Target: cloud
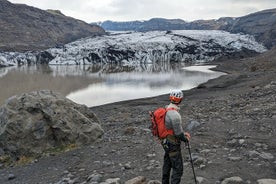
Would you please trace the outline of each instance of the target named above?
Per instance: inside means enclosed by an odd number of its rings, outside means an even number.
[[[114,0],[108,5],[112,7],[112,10],[107,11],[103,11],[105,15],[107,15],[112,19],[116,18],[122,20],[142,20],[149,19],[154,17],[175,18],[180,18],[186,20],[207,19],[211,19],[229,16],[234,17],[241,16],[258,11],[272,7],[276,7],[276,0],[250,0],[250,2],[247,0],[181,0],[118,0]]]
[[[142,20],[147,20],[154,17],[173,18],[180,18],[184,20],[209,19],[215,19],[228,16],[233,17],[241,16],[258,11],[271,8],[276,8],[276,0],[202,0],[77,0],[38,0],[9,0],[12,2],[23,3],[43,9],[57,9],[62,11],[66,15],[90,22],[97,21],[112,20],[119,21]]]

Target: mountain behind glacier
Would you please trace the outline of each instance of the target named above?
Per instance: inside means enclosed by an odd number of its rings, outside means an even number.
[[[153,18],[149,20],[139,21],[128,21],[124,22],[108,21],[100,22],[91,24],[99,25],[108,31],[143,31],[141,32],[160,30],[158,31],[175,30],[222,30],[227,31],[233,33],[240,33],[253,35],[257,41],[262,43],[269,49],[276,45],[276,18],[275,20],[276,12],[276,8],[259,11],[244,16],[238,17],[222,17],[218,19],[204,20],[197,20],[189,22],[179,19]]]
[[[260,53],[266,51],[266,48],[262,45],[256,42],[253,36],[240,34],[232,34],[228,32],[215,30],[211,31],[203,30],[178,30],[174,31],[160,31],[144,32],[112,32],[108,35],[91,37],[83,39],[67,44],[60,48],[51,48],[42,52],[10,53],[0,53],[0,65],[16,65],[30,63],[47,63],[51,65],[70,64],[114,63],[123,63],[127,64],[140,63],[148,63],[164,61],[177,62],[202,62],[211,61],[220,57],[230,55],[237,52],[247,51]]]

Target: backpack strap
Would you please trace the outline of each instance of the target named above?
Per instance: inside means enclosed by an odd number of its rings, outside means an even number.
[[[167,137],[165,139],[170,142],[174,144],[179,144],[179,141],[173,133],[173,130],[167,130],[170,132],[168,136],[167,134]],[[172,110],[178,111],[177,110],[176,108],[170,107],[171,108],[166,108],[166,112]]]
[[[166,108],[166,111],[173,110],[177,111],[177,109],[172,107],[168,108]]]

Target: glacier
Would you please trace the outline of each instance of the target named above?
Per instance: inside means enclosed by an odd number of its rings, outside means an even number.
[[[233,34],[225,31],[213,30],[177,30],[173,31],[161,31],[139,32],[110,32],[106,35],[102,36],[95,36],[81,39],[58,48],[52,48],[39,52],[28,52],[24,53],[12,52],[0,52],[0,66],[15,66],[33,63],[46,63],[50,65],[84,65],[98,63],[114,63],[131,64],[161,62],[206,62],[214,60],[221,56],[245,50],[261,53],[267,50],[263,45],[255,41],[253,35],[237,34]]]

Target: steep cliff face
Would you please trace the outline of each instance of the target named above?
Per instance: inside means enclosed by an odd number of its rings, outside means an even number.
[[[68,43],[80,38],[96,35],[101,35],[106,33],[101,27],[94,25],[90,25],[84,22],[64,15],[58,11],[46,11],[36,8],[21,4],[13,4],[5,0],[0,0],[0,51],[18,51],[37,50],[49,48],[54,46]]]
[[[276,45],[276,9],[269,9],[271,10],[266,10],[258,12],[241,17],[236,20],[232,26],[227,30],[234,33],[238,33],[241,32],[255,36],[256,40],[260,42],[263,42],[269,48]]]

